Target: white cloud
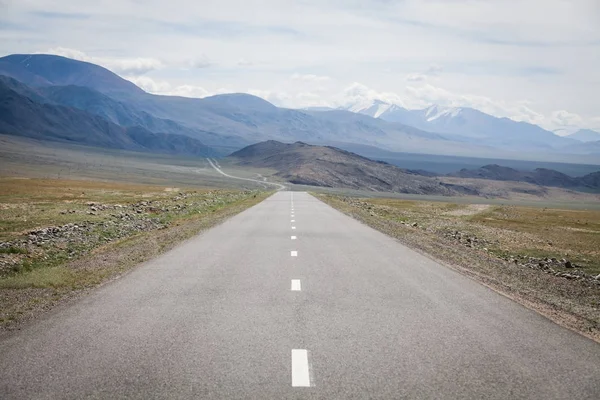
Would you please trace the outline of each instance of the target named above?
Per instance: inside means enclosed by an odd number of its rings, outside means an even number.
[[[406,80],[409,82],[423,82],[427,80],[427,76],[423,74],[419,73],[413,73],[407,75]]]
[[[396,104],[401,106],[405,106],[405,103],[401,96],[392,92],[379,92],[370,88],[363,84],[354,81],[351,85],[344,89],[342,93],[336,96],[335,103],[340,106],[347,106],[351,104],[379,99],[386,102]]]
[[[59,47],[48,49],[45,53],[63,56],[81,61],[85,61],[103,66],[119,74],[128,75],[142,75],[151,71],[160,69],[164,67],[163,63],[159,60],[152,58],[111,58],[91,56],[81,51],[69,48]]]
[[[237,65],[241,67],[253,66],[254,64],[253,62],[248,60],[244,58],[241,58],[237,61]]]
[[[169,92],[173,88],[168,82],[164,81],[156,81],[150,77],[144,76],[125,76],[124,78],[130,81],[147,92],[155,94],[165,94]]]
[[[291,77],[291,79],[296,80],[312,82],[326,82],[330,80],[331,78],[327,76],[321,76],[313,74],[302,74],[294,73]]]
[[[551,118],[552,123],[558,126],[577,126],[583,122],[582,117],[576,114],[563,110],[553,111]]]
[[[193,69],[200,69],[209,67],[213,65],[213,64],[209,58],[204,54],[202,54],[202,55],[196,58],[187,60],[187,62],[185,62],[185,65]]]
[[[212,93],[201,87],[190,85],[185,85],[173,86],[165,81],[158,81],[146,76],[133,76],[126,78],[144,90],[150,93],[162,95],[167,95],[187,97],[198,98],[206,97],[217,93]]]
[[[269,102],[277,106],[284,107],[286,103],[290,102],[290,97],[287,93],[283,92],[278,92],[270,91],[255,89],[249,89],[242,92],[244,92],[255,96],[260,97]]]

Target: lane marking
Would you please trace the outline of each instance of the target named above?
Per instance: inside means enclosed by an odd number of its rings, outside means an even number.
[[[291,349],[292,375],[292,387],[310,387],[310,377],[308,359],[308,351],[305,349]]]
[[[291,256],[293,257],[297,257],[298,253],[297,251],[291,251]]]
[[[301,281],[298,279],[295,279],[291,280],[291,291],[301,291]]]
[[[298,238],[295,236],[291,236],[291,240],[295,240]]]
[[[293,230],[297,229],[295,228],[297,227],[292,227]]]
[[[296,220],[291,220],[291,223],[294,223],[295,221]]]

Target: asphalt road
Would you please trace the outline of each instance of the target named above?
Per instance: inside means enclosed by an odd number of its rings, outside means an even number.
[[[595,399],[600,398],[600,345],[570,331],[407,248],[392,239],[357,222],[304,193],[279,192],[267,200],[152,261],[68,307],[62,308],[0,342],[0,399],[58,398],[161,398],[348,399],[352,398]]]

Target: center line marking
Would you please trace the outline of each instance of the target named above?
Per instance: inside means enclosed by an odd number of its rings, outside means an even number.
[[[308,351],[305,349],[291,349],[292,375],[292,387],[310,387],[310,377],[308,359]]]
[[[298,238],[295,236],[291,236],[291,240],[295,240]]]
[[[292,229],[295,230],[297,228],[293,226]]]
[[[291,251],[291,256],[293,257],[297,257],[298,253],[297,251]]]
[[[292,223],[296,222],[294,221],[296,220],[291,220]]]
[[[297,279],[293,279],[292,281],[291,279],[291,291],[301,291],[301,281]]]

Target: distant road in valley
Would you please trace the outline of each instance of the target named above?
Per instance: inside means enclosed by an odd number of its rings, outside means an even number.
[[[230,178],[254,182],[264,187],[273,186],[281,190],[285,190],[285,185],[277,183],[269,182],[265,180],[259,180],[248,178],[244,178],[230,175],[226,173],[221,169],[216,160],[212,160],[208,157],[207,160],[212,167],[218,172],[223,175]]]

